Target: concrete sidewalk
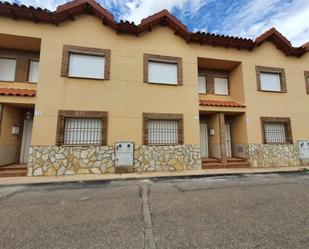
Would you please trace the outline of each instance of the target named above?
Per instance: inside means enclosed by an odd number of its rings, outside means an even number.
[[[219,169],[199,170],[195,170],[176,172],[162,172],[140,173],[118,174],[93,175],[87,174],[83,175],[65,176],[37,177],[14,177],[0,178],[0,186],[16,185],[35,184],[62,183],[69,182],[99,181],[124,180],[140,179],[157,178],[171,178],[200,177],[222,176],[227,175],[252,174],[261,174],[284,173],[288,173],[304,171],[309,171],[309,167],[278,167],[276,168],[252,168],[230,169]]]

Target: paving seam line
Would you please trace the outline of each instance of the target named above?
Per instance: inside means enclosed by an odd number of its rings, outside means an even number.
[[[142,202],[143,220],[143,224],[144,244],[144,249],[156,249],[156,246],[154,237],[152,229],[152,224],[150,208],[149,203],[149,184],[145,183],[146,184],[141,185],[141,194]]]

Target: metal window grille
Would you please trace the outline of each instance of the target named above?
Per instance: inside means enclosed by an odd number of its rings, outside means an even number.
[[[103,135],[102,119],[96,118],[65,118],[64,131],[64,144],[69,145],[101,145],[102,143],[102,133]]]
[[[176,120],[149,120],[148,123],[148,144],[161,145],[170,145],[179,144],[179,122]]]
[[[285,143],[287,142],[286,137],[285,123],[265,123],[264,126],[265,137],[266,143]]]

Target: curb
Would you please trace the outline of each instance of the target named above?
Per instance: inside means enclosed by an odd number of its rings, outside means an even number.
[[[272,171],[266,172],[268,171],[256,172],[237,172],[215,173],[210,173],[191,175],[160,176],[131,177],[130,176],[123,178],[99,179],[71,180],[65,181],[39,182],[35,183],[28,182],[30,183],[24,183],[0,184],[0,188],[3,187],[29,186],[31,187],[38,186],[44,186],[59,185],[57,186],[74,184],[89,185],[96,185],[100,183],[104,186],[114,181],[123,181],[150,180],[154,182],[166,181],[170,180],[183,179],[196,179],[203,178],[228,177],[234,176],[237,177],[245,177],[251,175],[263,175],[280,174],[284,175],[293,174],[309,174],[309,168],[299,169],[299,168],[294,170],[288,171]]]

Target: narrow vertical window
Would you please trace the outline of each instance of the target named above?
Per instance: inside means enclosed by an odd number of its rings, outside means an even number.
[[[39,61],[31,60],[30,59],[29,72],[29,77],[28,81],[34,83],[38,83],[39,77]]]
[[[199,93],[201,94],[205,94],[207,93],[206,84],[206,76],[198,76],[199,89]]]
[[[3,81],[15,81],[16,63],[16,59],[14,59],[0,58],[0,80]]]
[[[220,95],[227,95],[229,94],[228,85],[228,79],[226,78],[219,78],[215,77],[214,80],[214,93]]]

